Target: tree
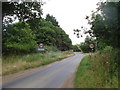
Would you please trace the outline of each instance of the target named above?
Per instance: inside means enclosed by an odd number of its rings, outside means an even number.
[[[94,52],[96,48],[96,40],[94,38],[87,36],[86,35],[85,42],[80,45],[81,50],[85,53],[91,52]],[[94,45],[93,51],[92,50],[89,46],[92,42]]]
[[[35,34],[36,36],[36,40],[38,44],[40,43],[44,43],[45,45],[49,45],[57,47],[59,50],[67,50],[71,49],[72,45],[72,43],[69,37],[64,31],[63,29],[59,27],[52,24],[53,23],[44,19],[35,19],[34,22],[27,22],[30,24],[31,28]]]
[[[37,18],[41,18],[42,13],[42,9],[41,8],[42,2],[3,2],[2,5],[2,11],[3,23],[6,24],[7,23],[8,24],[12,22],[18,18],[19,20],[19,21],[23,22],[29,20],[31,20]],[[14,19],[11,18],[14,17]]]
[[[93,32],[93,34],[97,39],[100,42],[104,42],[106,45],[111,46],[115,48],[119,48],[120,42],[120,37],[119,39],[120,33],[120,2],[106,2],[104,3],[102,2],[97,5],[99,5],[98,10],[97,12],[93,12],[91,17],[87,18],[88,19],[88,23],[93,26],[91,28],[91,30],[89,31]]]
[[[19,22],[19,23],[14,24],[7,26],[4,30],[6,31],[3,31],[3,38],[4,36],[3,41],[3,54],[14,54],[27,53],[31,53],[37,50],[37,44],[35,40],[35,36],[30,28],[30,26],[28,24]]]
[[[73,45],[73,47],[72,47],[74,52],[81,52],[80,45]]]
[[[56,18],[49,14],[47,14],[46,17],[46,19],[44,20],[48,21],[53,22],[51,23],[55,26],[58,26],[59,28],[58,21],[57,22]]]
[[[80,27],[85,31],[85,34],[88,33],[91,35],[89,36],[96,37],[96,40],[99,47],[99,44],[102,49],[104,47],[106,46],[106,45],[111,46],[115,48],[120,48],[119,46],[120,44],[120,37],[119,39],[120,35],[120,2],[101,2],[97,4],[98,6],[97,10],[96,11],[92,11],[92,12],[91,16],[86,16],[87,21],[88,19],[88,24],[90,24],[92,26],[90,30],[84,29],[82,28],[84,27]],[[74,34],[77,34],[78,39],[81,36],[82,37],[80,33],[81,30],[76,29],[75,31],[74,29]],[[105,46],[101,47],[101,45],[103,45]]]

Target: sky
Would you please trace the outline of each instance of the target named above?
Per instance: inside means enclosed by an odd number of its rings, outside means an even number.
[[[84,40],[86,36],[87,35],[83,35],[83,37],[77,38],[77,36],[73,34],[73,32],[74,34],[73,29],[80,29],[82,25],[83,26],[86,28],[90,28],[90,24],[89,26],[86,19],[85,20],[86,15],[90,15],[92,10],[95,10],[97,6],[96,4],[98,4],[96,3],[100,1],[98,0],[42,0],[46,2],[47,3],[42,6],[43,11],[43,15],[44,19],[47,13],[48,14],[49,12],[49,14],[54,16],[57,20],[58,21],[60,26],[69,36],[72,41],[73,46],[74,45],[77,44],[81,44],[79,43],[84,42]]]

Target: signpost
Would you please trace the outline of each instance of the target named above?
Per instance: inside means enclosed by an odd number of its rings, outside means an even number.
[[[94,44],[92,43],[90,44],[89,45],[90,48],[94,48]]]
[[[42,43],[41,42],[38,46],[38,51],[44,51],[44,44]]]
[[[95,47],[93,43],[90,43],[89,45],[89,49],[90,47],[92,52],[93,52],[94,48]]]

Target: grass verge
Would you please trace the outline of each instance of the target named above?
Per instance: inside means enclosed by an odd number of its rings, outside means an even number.
[[[77,70],[76,75],[74,81],[74,87],[77,88],[118,88],[118,78],[117,74],[116,74],[112,72],[112,74],[114,74],[111,79],[111,75],[110,73],[111,67],[110,65],[108,69],[108,62],[107,60],[110,60],[110,57],[107,57],[110,55],[103,53],[105,54],[93,54],[92,56],[90,55],[84,57],[81,62]],[[107,63],[105,63],[106,61]]]
[[[58,52],[50,52],[42,53],[30,54],[22,56],[18,55],[20,56],[15,56],[5,57],[1,58],[3,59],[2,66],[3,64],[2,69],[2,75],[6,75],[14,73],[22,70],[26,70],[26,69],[38,67],[44,65],[60,60],[62,60],[62,59],[72,55],[74,55],[74,53],[70,51],[64,52],[56,51]]]
[[[2,57],[0,55],[0,75],[2,75]]]
[[[85,56],[82,60],[80,64],[76,73],[74,84],[74,87],[77,88],[95,88],[97,85],[98,84],[94,82],[96,82],[96,79],[95,79],[93,71],[91,69],[92,67],[90,63],[90,59],[89,61],[90,57],[89,56]]]

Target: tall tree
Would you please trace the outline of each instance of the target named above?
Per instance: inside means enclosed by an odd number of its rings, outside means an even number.
[[[36,40],[38,44],[42,42],[43,43],[46,45],[56,46],[59,50],[69,50],[71,48],[72,44],[72,43],[69,37],[62,28],[58,27],[59,26],[55,26],[51,23],[53,22],[47,21],[44,19],[35,19],[34,22],[29,22],[30,25],[36,36]]]
[[[91,52],[95,51],[96,48],[95,43],[96,45],[96,40],[93,38],[89,36],[86,36],[85,41],[85,42],[80,45],[81,50],[86,53],[86,52],[90,52],[93,51]],[[94,48],[92,50],[89,46],[92,42],[94,44]]]
[[[52,23],[54,26],[58,26],[59,28],[58,21],[57,22],[56,18],[49,14],[46,15],[46,20],[52,22]]]
[[[97,12],[93,12],[91,17],[89,17],[87,18],[89,22],[89,24],[93,25],[92,26],[90,31],[93,32],[93,35],[98,38],[96,39],[99,40],[107,44],[108,45],[110,45],[116,48],[118,48],[120,44],[120,37],[119,39],[120,35],[120,2],[106,2],[104,3],[102,2],[97,5],[99,5],[98,10]]]
[[[3,21],[4,23],[8,23],[12,22],[12,21],[17,19],[18,17],[19,21],[25,22],[24,21],[33,19],[37,18],[41,18],[42,13],[42,9],[41,8],[42,2],[3,2],[2,5],[2,13]],[[11,18],[15,17],[14,18],[14,19]],[[13,17],[10,17],[11,16]]]
[[[5,28],[6,30],[5,32],[4,30],[3,37],[4,37],[2,42],[3,46],[3,54],[12,54],[10,53],[14,54],[12,53],[16,54],[25,53],[30,53],[37,50],[36,48],[37,44],[35,40],[35,34],[34,36],[33,32],[30,28],[30,26],[26,23],[22,23],[20,22],[15,24],[9,25],[7,25],[9,26]]]

